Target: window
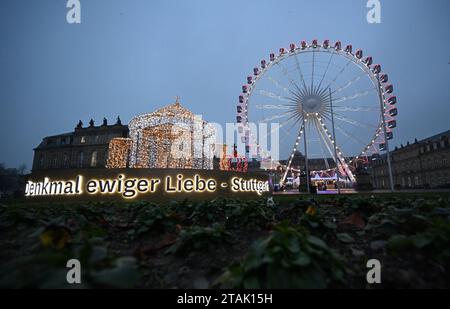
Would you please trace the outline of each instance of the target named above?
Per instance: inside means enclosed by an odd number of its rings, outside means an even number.
[[[54,156],[53,161],[53,166],[51,167],[56,168],[58,167],[58,160],[57,156]]]
[[[42,154],[40,157],[39,164],[39,168],[42,168],[40,169],[44,168],[44,157]]]
[[[430,145],[427,145],[426,148],[427,151],[430,151],[431,149]]]
[[[69,167],[68,164],[69,166],[68,158],[67,154],[64,154],[63,157],[63,166],[64,168],[68,168]]]
[[[86,138],[87,137],[83,136],[81,138],[81,143],[86,143]]]
[[[79,168],[83,167],[84,163],[84,154],[82,151],[79,155],[78,160],[78,166]]]
[[[438,146],[438,144],[437,143],[433,143],[433,149],[436,150],[437,150]]]
[[[96,167],[97,165],[97,151],[93,151],[91,157],[91,167]]]
[[[411,177],[408,177],[408,187],[412,187],[412,182]]]
[[[441,148],[444,148],[445,146],[445,140],[441,140],[440,144]]]
[[[419,186],[420,184],[419,180],[419,176],[415,176],[414,179],[415,186]]]

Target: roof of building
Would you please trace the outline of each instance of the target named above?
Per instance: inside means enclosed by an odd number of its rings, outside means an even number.
[[[450,137],[450,130],[448,130],[443,132],[427,138],[420,141],[421,142],[425,142],[438,141],[442,138],[440,137]]]

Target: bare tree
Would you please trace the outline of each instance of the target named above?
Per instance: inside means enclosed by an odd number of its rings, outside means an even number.
[[[27,165],[26,164],[22,164],[18,167],[18,171],[19,175],[24,175],[25,172],[27,168]]]

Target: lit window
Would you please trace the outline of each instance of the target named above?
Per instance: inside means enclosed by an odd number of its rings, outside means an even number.
[[[96,167],[97,165],[97,151],[95,151],[92,153],[91,160],[91,167]]]
[[[85,143],[86,142],[86,138],[87,137],[83,136],[81,138],[81,143]]]

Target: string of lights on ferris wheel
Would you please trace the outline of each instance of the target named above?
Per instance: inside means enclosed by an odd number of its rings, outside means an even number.
[[[311,45],[302,40],[298,48],[294,43],[290,44],[289,49],[283,48],[279,48],[279,54],[271,53],[269,56],[269,63],[265,60],[261,60],[261,66],[253,68],[253,75],[247,76],[247,84],[242,86],[242,90],[237,107],[237,121],[240,134],[245,134],[245,140],[248,146],[257,146],[258,150],[269,158],[272,163],[276,163],[269,153],[259,146],[255,137],[249,129],[248,124],[248,102],[257,83],[268,70],[275,65],[279,64],[285,59],[294,55],[303,83],[306,83],[301,74],[299,63],[296,55],[308,51],[315,51],[332,52],[332,58],[336,54],[346,57],[349,61],[347,66],[351,61],[363,69],[364,73],[358,76],[332,93],[337,93],[359,80],[362,76],[367,75],[375,85],[379,86],[379,92],[383,102],[383,112],[385,119],[376,130],[374,137],[359,155],[349,161],[349,165],[363,156],[367,156],[370,148],[377,152],[386,150],[387,140],[393,139],[393,134],[392,129],[397,126],[395,118],[398,114],[398,110],[395,106],[397,102],[396,96],[387,96],[393,93],[393,85],[388,84],[388,75],[381,73],[381,65],[377,64],[373,64],[373,58],[370,56],[363,58],[363,51],[359,48],[354,54],[352,45],[347,45],[344,50],[340,41],[337,41],[332,48],[329,40],[325,40],[321,46],[317,40],[313,40]],[[341,98],[341,100],[350,99],[365,95],[365,91],[354,96]],[[295,170],[289,165],[280,165],[288,170]],[[270,77],[268,79],[275,83],[278,88],[283,87]],[[267,93],[271,97],[275,94]],[[250,149],[246,147],[246,153]],[[381,137],[382,141],[378,142]],[[288,162],[292,163],[292,159]]]

